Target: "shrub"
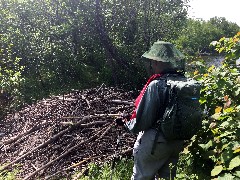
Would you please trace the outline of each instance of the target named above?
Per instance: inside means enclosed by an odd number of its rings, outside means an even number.
[[[220,67],[211,66],[206,72],[199,73],[195,73],[196,77],[204,84],[201,93],[201,97],[200,101],[204,110],[204,115],[203,128],[194,138],[188,149],[189,149],[188,156],[191,157],[196,171],[201,171],[208,176],[219,179],[235,179],[240,178],[240,144],[239,140],[240,134],[240,123],[239,119],[240,115],[240,79],[239,72],[235,65],[236,59],[240,58],[240,32],[232,38],[222,38],[217,42],[211,43],[219,53],[225,53],[225,59]]]

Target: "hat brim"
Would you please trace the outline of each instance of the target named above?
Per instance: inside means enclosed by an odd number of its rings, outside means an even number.
[[[169,62],[171,61],[167,60],[154,56],[151,56],[147,53],[149,52],[145,53],[142,55],[142,57],[153,60],[163,62]]]

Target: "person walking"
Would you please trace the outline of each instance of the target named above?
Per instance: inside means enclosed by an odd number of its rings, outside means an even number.
[[[153,46],[147,52],[142,55],[146,69],[150,77],[146,84],[135,101],[135,109],[132,114],[130,119],[125,120],[125,126],[133,133],[138,133],[137,139],[134,145],[133,153],[134,161],[133,173],[131,179],[134,180],[151,180],[156,178],[173,179],[176,175],[176,165],[179,158],[179,154],[183,148],[183,140],[166,140],[162,132],[158,132],[158,136],[156,136],[157,132],[155,127],[156,122],[163,114],[166,107],[164,106],[166,97],[165,97],[167,89],[166,82],[163,77],[184,73],[185,69],[184,55],[172,44],[168,42],[158,41],[153,44]]]

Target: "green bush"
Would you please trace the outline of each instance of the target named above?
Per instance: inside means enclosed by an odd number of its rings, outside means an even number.
[[[192,162],[192,169],[199,173],[199,172],[211,177],[219,179],[240,179],[240,124],[239,118],[240,116],[240,79],[239,72],[235,65],[236,59],[240,58],[240,33],[231,38],[223,38],[213,44],[218,52],[225,53],[225,59],[223,62],[221,67],[216,67],[212,66],[205,72],[200,73],[195,71],[195,77],[202,81],[203,87],[201,93],[201,97],[200,101],[204,110],[204,116],[203,127],[197,136],[196,136],[188,147],[189,152],[187,154],[190,158]]]
[[[21,99],[20,86],[24,79],[22,78],[22,74],[23,66],[20,65],[20,58],[16,57],[15,53],[13,51],[14,45],[12,44],[8,44],[5,40],[5,36],[1,35],[0,36],[1,45],[0,48],[0,118],[2,118],[5,114],[11,110],[16,108],[17,106],[21,104]]]

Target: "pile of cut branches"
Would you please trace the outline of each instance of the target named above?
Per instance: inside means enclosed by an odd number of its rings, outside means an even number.
[[[125,91],[118,88],[107,87],[103,84],[101,87],[79,91],[74,90],[70,93],[62,96],[54,96],[48,99],[44,99],[30,106],[25,107],[18,112],[8,115],[4,120],[0,122],[1,139],[0,146],[0,171],[10,170],[16,168],[20,170],[17,176],[20,179],[33,179],[37,178],[44,179],[54,179],[62,177],[68,177],[77,172],[84,172],[88,164],[92,162],[97,163],[104,162],[112,159],[115,153],[116,141],[120,130],[121,132],[121,149],[118,151],[119,155],[130,155],[135,137],[124,129],[119,129],[115,124],[114,120],[121,112],[131,113],[133,109],[133,103],[134,93]]]

